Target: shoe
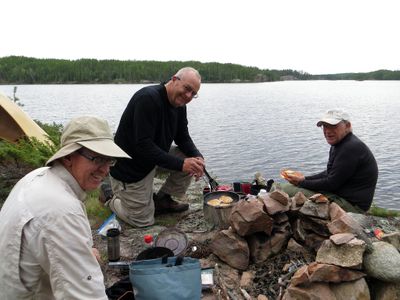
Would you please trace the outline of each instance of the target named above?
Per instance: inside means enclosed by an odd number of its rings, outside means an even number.
[[[166,194],[164,196],[160,197],[154,194],[153,193],[153,197],[155,206],[155,215],[165,214],[170,213],[176,213],[185,211],[189,209],[189,204],[176,201],[172,199],[170,195]]]

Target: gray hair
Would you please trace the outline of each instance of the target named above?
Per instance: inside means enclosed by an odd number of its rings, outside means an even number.
[[[197,78],[201,81],[201,76],[197,70],[191,67],[185,67],[178,70],[178,72],[174,75],[181,78],[185,76],[188,73],[194,73]]]

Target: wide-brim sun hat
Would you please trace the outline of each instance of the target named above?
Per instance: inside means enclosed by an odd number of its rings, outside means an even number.
[[[332,125],[336,125],[342,121],[345,121],[350,122],[350,118],[348,114],[345,112],[341,110],[337,109],[331,109],[333,110],[328,110],[319,120],[317,123],[318,128],[319,127],[323,125],[323,123],[326,123]]]
[[[131,158],[128,154],[123,151],[119,146],[114,143],[113,136],[107,121],[94,116],[82,116],[73,119],[66,125],[62,133],[61,138],[60,148],[45,164],[49,165],[56,160],[66,156],[83,147],[84,147],[101,155],[109,157],[120,158]]]

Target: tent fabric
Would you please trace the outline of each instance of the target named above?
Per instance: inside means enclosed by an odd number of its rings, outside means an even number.
[[[40,141],[45,143],[49,143],[50,141],[45,131],[26,114],[17,104],[10,99],[4,95],[0,93],[0,138],[4,139],[10,142],[15,142],[19,139],[25,136],[34,137]]]

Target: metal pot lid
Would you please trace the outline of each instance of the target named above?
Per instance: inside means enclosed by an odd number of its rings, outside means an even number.
[[[155,246],[158,247],[164,247],[169,249],[173,252],[175,256],[182,254],[186,249],[188,244],[188,240],[186,234],[183,232],[175,228],[167,228],[159,233],[156,238],[155,241]]]

